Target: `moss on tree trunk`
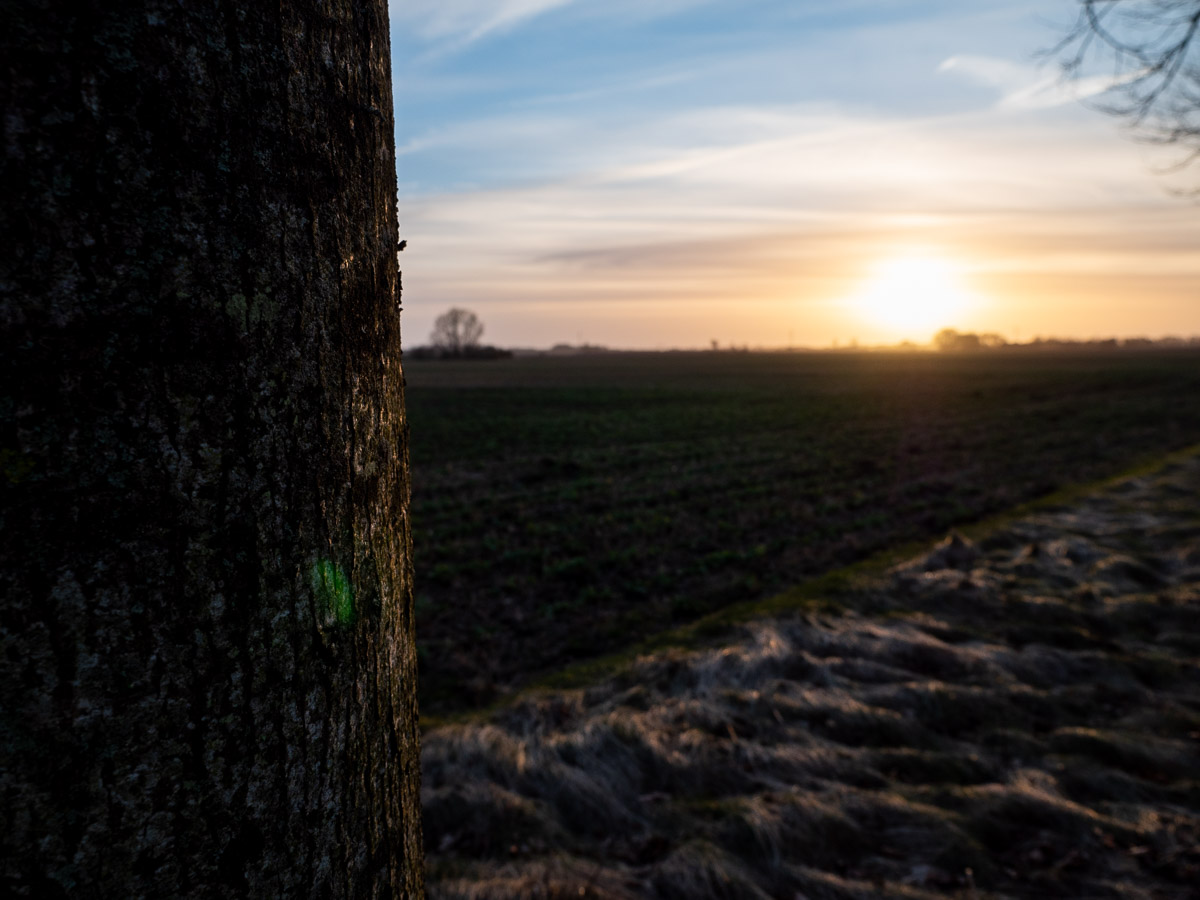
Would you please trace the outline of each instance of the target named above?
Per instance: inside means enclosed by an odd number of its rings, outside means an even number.
[[[0,326],[4,348],[0,368],[0,790],[3,796],[0,892],[21,896],[414,897],[422,895],[406,436],[400,356],[392,102],[386,3],[109,2],[4,4],[4,149],[0,214]]]

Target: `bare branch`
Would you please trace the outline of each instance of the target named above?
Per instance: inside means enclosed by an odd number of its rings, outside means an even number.
[[[1200,159],[1200,37],[1200,0],[1078,0],[1080,7],[1077,20],[1051,54],[1059,58],[1065,75],[1076,76],[1090,63],[1107,61],[1112,65],[1113,87],[1094,105],[1102,111],[1125,119],[1138,137],[1146,142],[1177,147],[1181,152],[1179,162],[1170,168],[1176,171],[1190,167]]]

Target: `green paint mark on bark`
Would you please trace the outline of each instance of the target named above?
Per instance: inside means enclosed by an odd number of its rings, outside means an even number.
[[[6,480],[12,484],[17,484],[26,479],[32,471],[35,465],[33,459],[18,451],[5,448],[0,451],[0,468]]]
[[[236,293],[231,296],[226,305],[226,311],[233,320],[238,328],[244,333],[247,328],[247,299],[244,294]]]
[[[277,315],[277,304],[272,300],[267,292],[261,291],[255,293],[250,304],[247,315],[248,323],[251,328],[256,328],[261,325],[271,323]]]
[[[353,588],[349,579],[343,569],[330,560],[320,559],[314,565],[312,571],[313,589],[326,615],[341,625],[350,625],[354,619],[354,605]]]

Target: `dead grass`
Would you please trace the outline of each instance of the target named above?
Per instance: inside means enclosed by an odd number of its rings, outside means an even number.
[[[1200,880],[1200,569],[1193,499],[1200,494],[1200,462],[1193,458],[1110,489],[1013,520],[977,543],[960,536],[874,576],[842,580],[832,599],[841,614],[812,608],[731,626],[723,644],[670,648],[638,657],[592,683],[530,694],[479,719],[435,728],[425,734],[423,794],[431,897],[458,898],[560,897],[669,898],[1192,897]]]

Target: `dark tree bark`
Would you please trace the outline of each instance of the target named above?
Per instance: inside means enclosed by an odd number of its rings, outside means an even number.
[[[4,148],[0,210],[0,502],[0,817],[0,893],[11,896],[418,897],[422,891],[406,437],[402,390],[390,59],[385,0],[251,4],[217,0],[28,1],[2,6]]]

